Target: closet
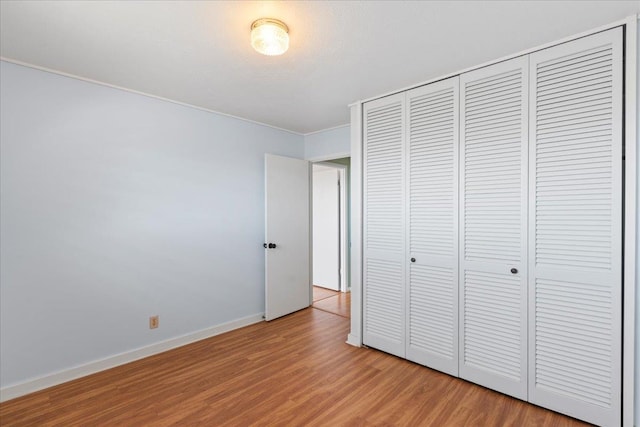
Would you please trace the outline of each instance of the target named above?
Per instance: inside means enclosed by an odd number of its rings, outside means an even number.
[[[622,28],[615,28],[363,104],[363,340],[364,344],[536,404],[600,425],[619,425],[621,408],[623,157]]]

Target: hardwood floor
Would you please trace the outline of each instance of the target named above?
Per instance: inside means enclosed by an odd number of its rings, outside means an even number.
[[[312,287],[313,293],[313,299],[312,297],[313,302],[314,302],[327,298],[334,296],[339,294],[340,292],[318,286],[314,286]]]
[[[351,293],[349,292],[346,293],[336,292],[336,294],[332,296],[327,297],[314,302],[312,306],[314,308],[348,318],[350,318],[350,299]]]
[[[0,404],[0,422],[1,426],[143,425],[166,426],[170,425],[243,426],[254,425],[329,426],[579,426],[583,423],[375,350],[352,347],[344,343],[349,327],[349,319],[315,309],[309,308],[283,318],[250,326],[7,402]]]

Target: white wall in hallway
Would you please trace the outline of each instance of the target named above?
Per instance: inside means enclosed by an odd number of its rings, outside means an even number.
[[[340,242],[339,201],[339,189],[338,184],[339,176],[338,169],[321,165],[313,165],[313,284],[335,290],[340,290],[339,261],[340,254],[339,247]]]

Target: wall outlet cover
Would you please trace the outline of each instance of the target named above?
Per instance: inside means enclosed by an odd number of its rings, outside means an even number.
[[[157,315],[153,316],[152,315],[149,319],[149,327],[150,329],[154,329],[159,327],[159,316]]]

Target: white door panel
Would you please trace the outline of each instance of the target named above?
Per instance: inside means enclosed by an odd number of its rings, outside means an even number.
[[[619,28],[533,53],[530,60],[530,108],[532,115],[530,134],[530,190],[532,201],[530,206],[529,311],[529,397],[531,402],[601,425],[618,425],[620,421],[621,366],[622,146],[622,30]]]
[[[398,356],[405,357],[405,232],[404,125],[404,93],[365,103],[364,108],[364,156],[363,195],[363,343]]]
[[[527,178],[528,66],[527,57],[522,57],[460,75],[460,199],[459,338],[459,373],[461,377],[507,394],[523,399],[527,399],[527,292],[526,271]]]
[[[455,77],[407,92],[406,132],[408,209],[407,216],[407,233],[410,262],[406,278],[407,288],[406,299],[406,357],[411,360],[456,376],[458,372],[458,228],[457,194],[458,188],[458,156],[459,78]]]
[[[272,248],[265,248],[265,319],[268,321],[310,306],[310,191],[310,166],[308,161],[273,155],[265,154],[265,243],[276,246]]]

